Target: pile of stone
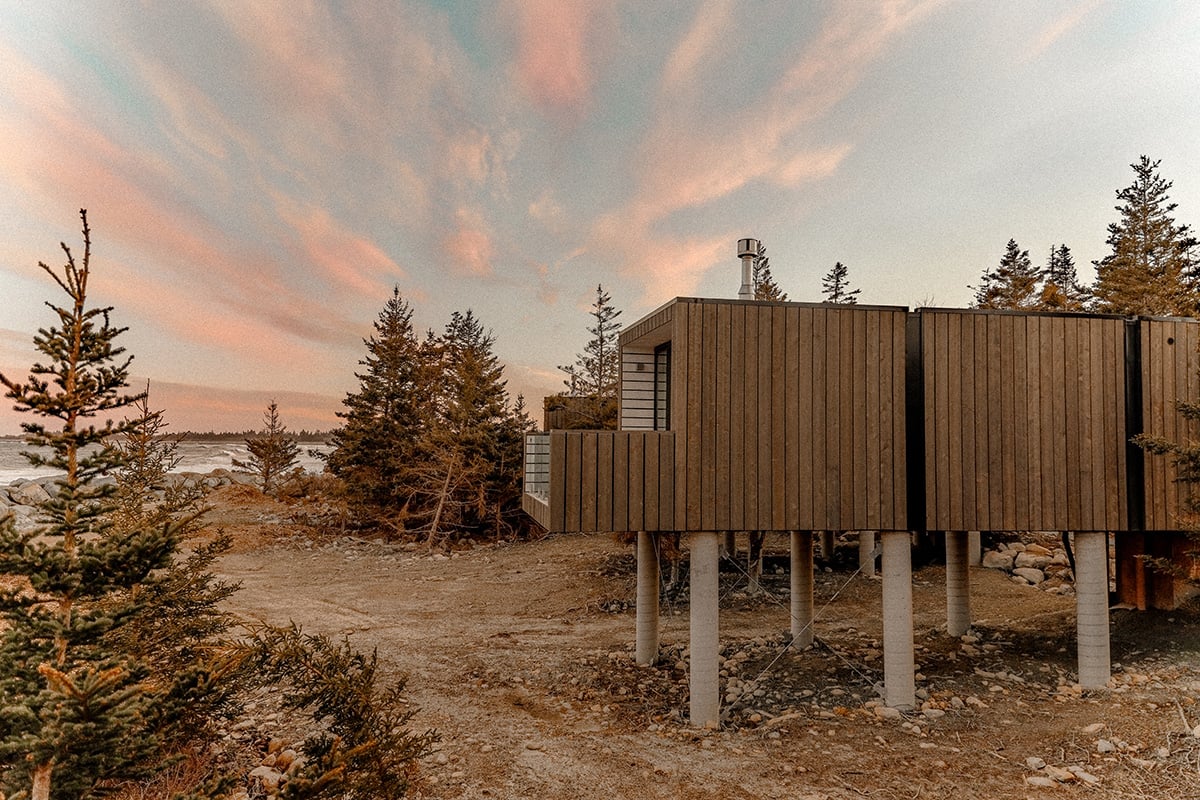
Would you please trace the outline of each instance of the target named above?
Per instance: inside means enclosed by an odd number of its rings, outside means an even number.
[[[0,485],[0,519],[10,515],[18,533],[30,532],[40,527],[39,506],[58,494],[58,478],[52,476],[35,479],[18,479],[7,485]],[[160,498],[167,489],[180,485],[202,485],[210,489],[236,484],[255,484],[253,476],[224,469],[218,469],[208,473],[183,472],[167,474],[164,486],[156,491]],[[114,480],[110,475],[96,480],[95,485],[112,484]]]
[[[1066,551],[1060,547],[1051,548],[1039,543],[1025,543],[1019,542],[1001,543],[997,548],[985,551],[982,558],[982,567],[1002,570],[1008,573],[1014,582],[1034,586],[1048,592],[1066,595],[1074,595],[1074,577]]]

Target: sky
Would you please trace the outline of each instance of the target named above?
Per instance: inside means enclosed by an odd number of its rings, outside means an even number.
[[[740,281],[736,239],[755,236],[767,246],[774,278],[793,300],[819,301],[821,278],[840,260],[865,304],[966,306],[982,272],[998,262],[1010,237],[1042,264],[1053,245],[1067,243],[1087,281],[1116,214],[1116,191],[1132,182],[1130,164],[1143,154],[1161,162],[1179,221],[1200,227],[1200,2],[1008,1],[1004,2],[731,0],[662,3],[549,0],[335,2],[0,2],[0,372],[19,377],[35,359],[32,334],[54,321],[44,301],[61,299],[37,263],[62,264],[59,241],[81,250],[79,209],[87,208],[93,243],[91,299],[113,308],[138,386],[150,380],[152,407],[164,408],[174,430],[242,430],[256,427],[273,397],[288,428],[329,429],[365,352],[363,341],[395,286],[411,303],[418,328],[441,330],[454,311],[470,309],[493,331],[510,392],[525,394],[536,412],[587,342],[588,307],[602,284],[627,325],[676,296],[734,297]],[[0,434],[17,433],[20,418],[0,405]]]

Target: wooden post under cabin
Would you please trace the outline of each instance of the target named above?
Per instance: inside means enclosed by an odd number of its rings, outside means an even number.
[[[646,531],[639,531],[637,542],[637,572],[635,661],[638,665],[649,666],[656,662],[659,646],[659,623],[660,617],[659,600],[660,566],[654,534]]]
[[[690,621],[689,644],[690,723],[696,727],[718,727],[720,710],[719,675],[719,534],[715,532],[693,532],[690,537]]]
[[[958,531],[946,531],[945,536],[946,585],[947,609],[947,631],[950,636],[958,637],[963,635],[969,630],[971,623],[969,555],[968,536],[966,532]]]
[[[814,596],[813,563],[813,533],[809,531],[791,531],[790,561],[791,573],[790,590],[790,628],[792,639],[792,647],[799,650],[809,647],[813,642],[813,600]]]

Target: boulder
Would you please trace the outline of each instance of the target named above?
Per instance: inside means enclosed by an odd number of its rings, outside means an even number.
[[[1024,552],[1033,555],[1049,556],[1052,555],[1052,551],[1044,546],[1034,543],[1026,544]]]
[[[1045,579],[1044,573],[1039,569],[1028,567],[1021,567],[1013,569],[1013,574],[1022,578],[1034,585],[1042,583]]]
[[[1010,552],[987,551],[983,556],[982,562],[982,566],[986,568],[999,569],[1007,571],[1012,569],[1014,565],[1014,555]]]
[[[50,500],[52,496],[41,485],[33,481],[28,481],[10,492],[13,500],[17,505],[34,506],[39,505]]]
[[[1014,561],[1014,566],[1018,568],[1030,567],[1041,570],[1050,565],[1052,561],[1051,556],[1044,554],[1038,554],[1031,551],[1031,548],[1035,545],[1030,545],[1025,551],[1018,553]]]

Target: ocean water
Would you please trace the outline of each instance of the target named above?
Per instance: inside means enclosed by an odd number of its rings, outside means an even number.
[[[243,440],[183,442],[177,451],[182,459],[173,472],[189,472],[206,473],[219,468],[231,469],[233,459],[245,461],[250,456]],[[20,440],[2,439],[0,443],[0,485],[9,485],[12,481],[52,476],[57,471],[47,468],[33,468],[20,453],[30,448]],[[323,462],[309,454],[307,450],[314,449],[326,454],[330,447],[323,444],[301,443],[298,465],[311,472],[323,471]]]

